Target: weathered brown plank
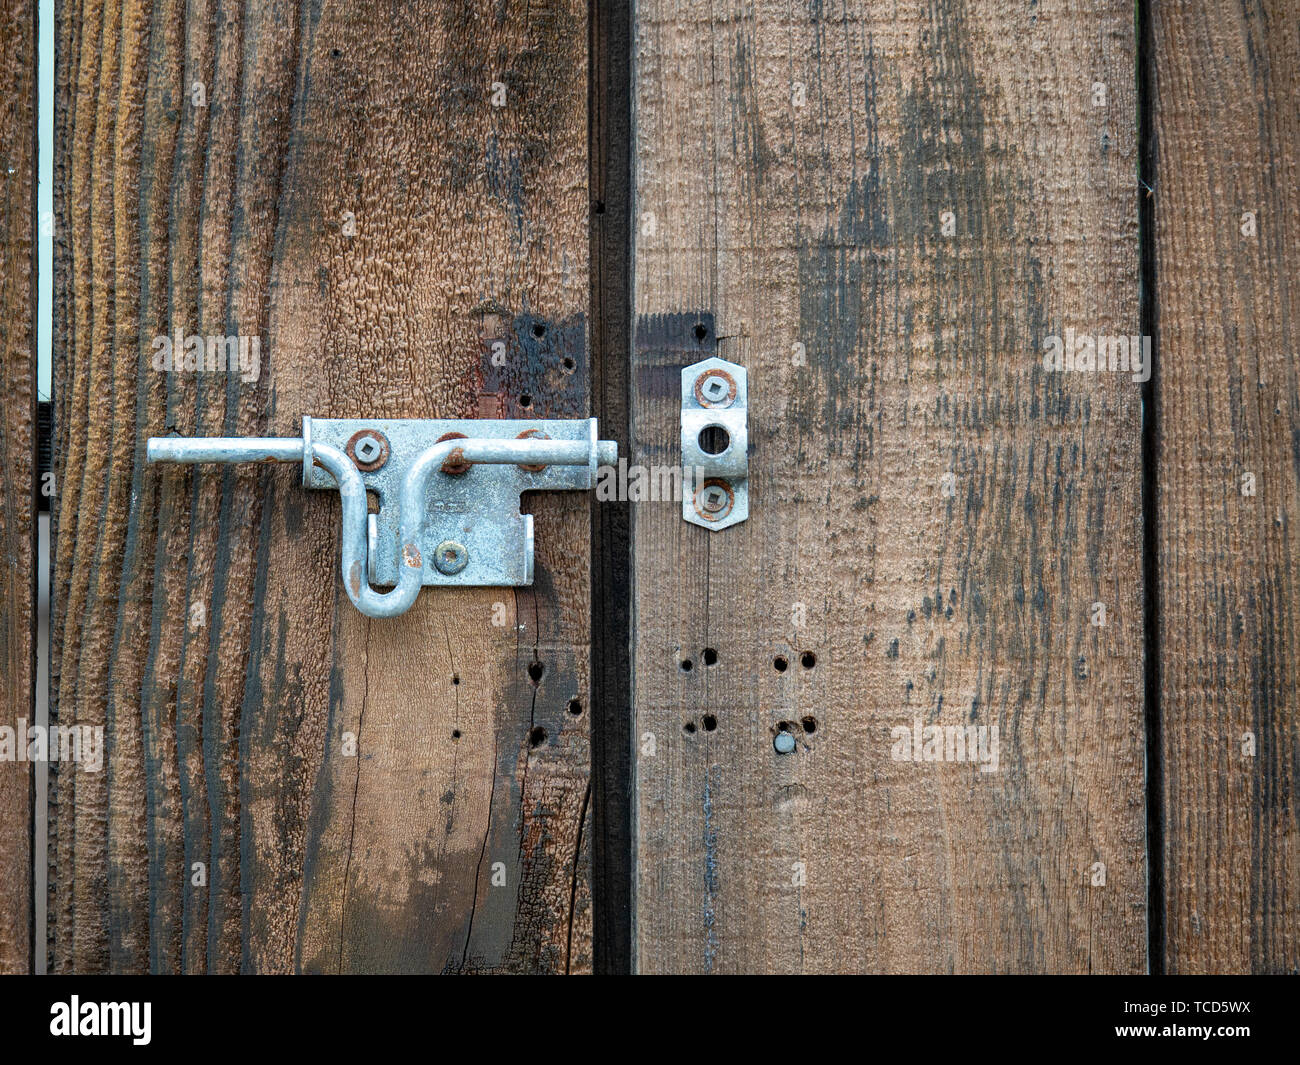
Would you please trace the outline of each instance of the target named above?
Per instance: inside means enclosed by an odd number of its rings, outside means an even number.
[[[1300,969],[1300,810],[1295,799],[1300,751],[1300,429],[1300,285],[1296,276],[1296,235],[1300,230],[1300,26],[1293,3],[1267,0],[1256,4],[1153,4],[1151,10],[1155,152],[1155,242],[1158,327],[1158,509],[1164,865],[1164,965],[1170,972],[1294,972]]]
[[[36,369],[34,327],[35,4],[8,0],[0,6],[0,472],[0,726],[8,731],[0,777],[0,973],[30,972],[33,959],[32,926],[32,763],[26,760],[27,728],[34,723],[36,549]]]
[[[156,432],[296,435],[302,417],[586,416],[588,264],[586,6],[567,0],[528,6],[178,3],[64,5],[60,39],[60,300],[68,316],[59,344],[59,465],[69,483],[60,508],[55,646],[58,714],[65,720],[105,724],[113,746],[105,778],[59,782],[55,965],[83,970],[584,970],[590,967],[588,728],[589,502],[577,494],[546,493],[535,501],[538,576],[533,589],[428,590],[402,619],[370,623],[353,609],[337,583],[338,500],[302,490],[292,469],[147,469],[142,441]],[[255,381],[152,370],[152,338],[176,331],[261,337],[262,371]],[[509,345],[504,368],[488,361],[495,338]],[[343,733],[357,735],[358,756],[343,753]],[[494,81],[506,86],[504,107],[492,104]]]
[[[750,371],[751,519],[716,535],[683,522],[673,502],[633,505],[637,794],[636,952],[640,971],[1140,971],[1145,968],[1140,386],[1125,373],[1048,374],[1041,362],[1048,335],[1138,333],[1133,6],[1124,2],[873,6],[692,3],[636,4],[633,460],[646,465],[677,461],[678,369],[715,350]],[[891,759],[891,728],[925,723],[1000,727],[1000,770]],[[774,753],[779,722],[795,722],[796,754]],[[1089,625],[1094,601],[1107,605],[1105,627]]]

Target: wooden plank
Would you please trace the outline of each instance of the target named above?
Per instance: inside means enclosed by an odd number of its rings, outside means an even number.
[[[679,368],[716,351],[750,372],[750,520],[716,535],[682,521],[676,502],[633,504],[637,766],[636,952],[640,971],[1142,971],[1145,967],[1140,387],[1128,374],[1047,372],[1042,364],[1048,336],[1138,333],[1133,6],[1117,0],[1086,6],[1051,0],[1027,7],[989,4],[798,5],[647,1],[636,5],[633,461],[647,466],[678,462]],[[918,717],[926,725],[999,727],[999,768],[895,759],[895,727],[909,732]],[[798,736],[796,753],[777,755],[772,742],[783,721]],[[1105,626],[1093,626],[1093,603],[1106,604]]]
[[[1300,289],[1295,276],[1295,235],[1300,229],[1300,29],[1292,3],[1267,0],[1256,4],[1152,5],[1156,301],[1158,317],[1157,389],[1161,751],[1163,756],[1164,964],[1169,972],[1293,972],[1300,968],[1300,830],[1294,798],[1300,754],[1300,436]]]
[[[631,955],[631,781],[632,777],[630,515],[628,501],[612,499],[593,508],[592,726],[593,760],[593,907],[595,971],[602,974],[627,973]],[[605,438],[627,441],[630,358],[630,123],[631,5],[629,0],[610,0],[591,6],[590,138],[592,166],[592,403]]]
[[[588,407],[587,6],[570,0],[528,6],[162,2],[153,6],[63,3],[59,60],[61,252],[58,464],[67,486],[59,514],[56,703],[61,720],[105,725],[111,743],[106,773],[61,780],[54,894],[56,968],[80,971],[584,971],[591,967],[588,686],[590,502],[580,494],[544,493],[536,497],[537,581],[531,589],[427,590],[401,619],[371,622],[353,609],[337,582],[339,503],[326,493],[304,493],[294,469],[148,469],[142,444],[151,433],[298,434],[301,417],[585,417]],[[154,338],[181,333],[259,338],[259,374],[156,372]],[[505,366],[490,361],[495,340],[507,343]]]
[[[33,962],[32,919],[32,863],[33,765],[26,758],[27,728],[34,723],[36,551],[36,370],[34,326],[35,276],[35,4],[22,0],[0,4],[0,466],[4,467],[0,482],[0,727],[7,731],[0,746],[0,926],[0,973],[29,973]]]

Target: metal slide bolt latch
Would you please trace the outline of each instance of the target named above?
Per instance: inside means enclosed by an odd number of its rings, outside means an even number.
[[[589,490],[594,484],[598,466],[617,464],[617,442],[598,440],[597,420],[396,420],[304,419],[301,438],[149,438],[147,461],[189,463],[302,462],[304,487],[338,491],[342,501],[342,578],[349,598],[361,612],[373,617],[397,616],[411,607],[422,585],[515,586],[532,584],[534,560],[533,517],[519,513],[520,492],[534,490]],[[367,493],[378,495],[378,513],[368,513]],[[374,586],[393,589],[381,594]]]
[[[715,356],[682,369],[681,445],[683,473],[683,519],[715,531],[743,522],[748,518],[749,504],[748,490],[747,375],[745,368]]]

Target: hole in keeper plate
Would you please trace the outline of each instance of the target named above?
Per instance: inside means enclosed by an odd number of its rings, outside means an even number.
[[[730,436],[725,428],[719,425],[710,425],[700,430],[697,438],[701,450],[705,453],[711,455],[719,455],[725,452],[730,446]]]

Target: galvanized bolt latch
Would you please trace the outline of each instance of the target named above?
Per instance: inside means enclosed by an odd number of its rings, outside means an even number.
[[[747,375],[745,368],[715,356],[682,369],[681,440],[683,475],[683,519],[714,531],[743,522],[748,518],[749,504],[748,490]]]
[[[147,461],[189,463],[302,462],[304,487],[339,491],[342,502],[342,579],[349,598],[362,613],[375,617],[397,616],[411,607],[422,585],[489,586],[531,585],[534,577],[533,517],[519,513],[520,492],[534,490],[581,490],[593,487],[598,467],[617,463],[617,443],[598,439],[597,420],[385,420],[304,418],[301,438],[149,438]],[[378,513],[368,513],[367,493],[378,496]],[[394,589],[383,594],[372,585]]]

